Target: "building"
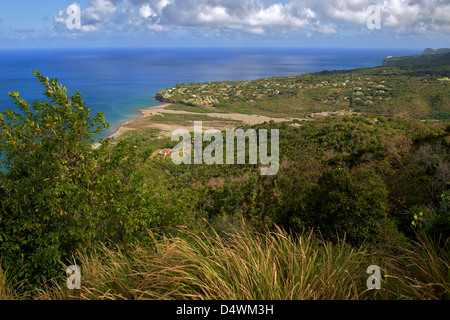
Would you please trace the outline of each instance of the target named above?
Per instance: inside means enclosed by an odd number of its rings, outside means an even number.
[[[159,154],[164,156],[171,153],[172,149],[168,149],[170,148],[162,150],[159,152]]]

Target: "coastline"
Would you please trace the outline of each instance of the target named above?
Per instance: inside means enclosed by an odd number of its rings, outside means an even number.
[[[157,106],[140,109],[137,110],[140,114],[141,115],[134,119],[127,120],[120,124],[116,130],[111,134],[104,138],[102,139],[110,139],[114,140],[129,131],[139,129],[134,126],[133,127],[133,123],[146,116],[146,114],[145,110],[154,108],[161,109],[162,109],[170,105],[169,103],[167,103]],[[101,143],[97,142],[96,142],[91,146],[95,149],[99,147]]]
[[[217,118],[217,121],[210,121],[210,123],[204,123],[203,130],[207,130],[211,128],[224,129],[231,129],[229,121],[236,121],[236,123],[242,123],[242,125],[255,125],[270,121],[279,122],[287,122],[295,120],[305,121],[309,121],[312,119],[302,118],[274,118],[262,115],[255,114],[223,113],[200,113],[177,110],[171,110],[166,108],[174,104],[171,103],[167,103],[157,106],[140,109],[137,110],[142,114],[138,118],[125,121],[119,126],[115,132],[105,138],[115,140],[128,131],[156,129],[161,131],[160,136],[163,137],[170,137],[173,131],[177,129],[186,129],[192,132],[193,128],[193,122],[185,125],[176,124],[151,122],[148,118],[155,115],[174,114],[201,115],[205,115],[212,118]],[[97,142],[92,145],[94,149],[99,147],[101,143]]]

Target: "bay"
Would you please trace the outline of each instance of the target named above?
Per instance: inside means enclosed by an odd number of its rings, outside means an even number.
[[[37,70],[45,76],[51,78],[56,78],[73,93],[79,91],[93,114],[103,110],[112,128],[98,136],[103,137],[113,133],[122,122],[139,116],[138,109],[155,106],[161,104],[153,98],[157,92],[179,83],[243,80],[250,80],[278,76],[288,76],[328,70],[340,70],[379,66],[387,56],[400,56],[418,54],[417,50],[406,49],[316,48],[214,48],[183,48],[67,49],[48,50],[44,49],[0,50],[0,111],[15,108],[7,93],[13,91],[19,92],[28,102],[45,99],[42,87],[33,76],[32,70]]]

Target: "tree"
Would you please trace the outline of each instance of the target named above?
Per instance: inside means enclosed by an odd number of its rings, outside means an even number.
[[[89,109],[78,92],[69,97],[67,89],[58,83],[57,79],[45,78],[35,70],[34,75],[43,86],[46,100],[29,104],[15,91],[9,94],[17,106],[18,112],[7,110],[0,114],[0,152],[3,156],[0,162],[0,220],[0,256],[3,264],[31,284],[39,286],[43,279],[50,279],[61,274],[61,261],[66,262],[78,249],[89,248],[94,241],[111,242],[117,245],[125,243],[133,237],[144,232],[148,223],[157,223],[158,215],[153,214],[150,203],[152,199],[142,188],[140,177],[135,172],[137,158],[135,147],[122,143],[110,148],[108,140],[101,140],[101,147],[93,149],[94,136],[108,127],[103,112],[92,117]]]
[[[337,236],[343,237],[345,235],[347,240],[354,244],[360,244],[367,239],[374,239],[386,222],[388,209],[387,190],[381,178],[371,168],[359,168],[349,171],[339,168],[325,170],[316,185],[312,187],[307,200],[304,212],[300,213],[299,221],[304,227],[313,228],[320,231],[324,238],[330,240],[335,240]]]

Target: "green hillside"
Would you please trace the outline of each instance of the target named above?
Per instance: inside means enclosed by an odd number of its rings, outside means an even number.
[[[0,299],[184,299],[205,300],[228,299],[423,299],[442,300],[450,298],[449,274],[450,202],[450,129],[449,64],[442,62],[435,65],[408,65],[339,71],[325,71],[312,74],[245,81],[175,85],[157,94],[160,100],[175,103],[172,109],[205,112],[238,113],[303,118],[279,123],[272,121],[240,128],[279,132],[279,169],[276,175],[261,175],[262,160],[250,165],[248,147],[244,164],[175,164],[169,156],[157,155],[162,148],[174,147],[179,141],[158,137],[158,130],[129,131],[116,140],[102,139],[98,148],[93,148],[94,136],[108,127],[103,114],[92,115],[79,92],[71,96],[58,81],[33,72],[43,88],[44,100],[28,103],[16,92],[9,93],[19,110],[0,113],[0,237]],[[67,290],[67,265],[80,265],[82,272],[82,288],[74,291]],[[383,274],[380,290],[367,290],[367,266],[378,265]],[[172,120],[177,126],[197,119],[210,120],[209,116],[182,117],[158,115],[157,121]],[[210,146],[204,141],[203,150]]]
[[[436,50],[429,48],[425,49],[421,55],[408,56],[402,57],[392,57],[385,59],[382,63],[383,66],[405,66],[409,65],[418,67],[425,66],[448,65],[450,64],[450,49],[446,48],[442,48]]]
[[[431,64],[420,63],[415,65],[403,64],[393,67],[383,67],[338,71],[327,71],[311,74],[244,81],[179,84],[158,93],[156,97],[160,101],[178,104],[177,109],[204,112],[240,112],[280,116],[305,117],[312,113],[327,111],[350,110],[373,116],[390,116],[407,119],[449,119],[450,93],[449,82],[443,80],[450,76],[450,53],[432,55],[446,58],[436,60]]]

